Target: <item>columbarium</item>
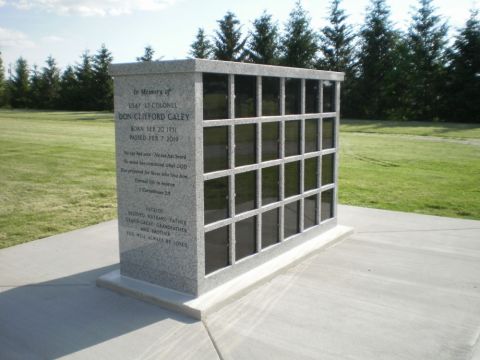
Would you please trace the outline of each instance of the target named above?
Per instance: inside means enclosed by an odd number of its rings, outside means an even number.
[[[194,59],[112,65],[110,71],[114,79],[114,94],[120,269],[97,279],[99,285],[169,307],[199,318],[279,271],[321,248],[332,244],[350,233],[350,229],[337,224],[339,98],[343,73],[263,65]]]

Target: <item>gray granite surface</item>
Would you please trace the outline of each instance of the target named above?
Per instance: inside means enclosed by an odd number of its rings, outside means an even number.
[[[197,290],[197,249],[196,172],[195,103],[195,83],[193,74],[158,74],[153,77],[144,75],[119,77],[115,79],[115,124],[117,171],[117,185],[119,220],[121,272],[124,275],[143,280],[184,292],[195,294]]]
[[[220,173],[203,174],[203,128],[216,124],[228,127],[231,145],[235,138],[235,126],[246,120],[250,122],[279,121],[282,133],[281,148],[285,145],[285,122],[291,119],[292,115],[285,116],[285,77],[296,77],[316,79],[321,90],[323,80],[337,80],[337,102],[343,73],[206,60],[190,59],[184,60],[112,65],[111,72],[114,77],[115,128],[120,255],[120,270],[122,275],[196,296],[212,289],[243,273],[336,226],[336,216],[308,231],[239,261],[234,256],[236,223],[248,216],[257,216],[257,232],[261,227],[261,212],[271,210],[272,206],[261,206],[249,213],[235,214],[235,207],[231,201],[230,216],[226,220],[204,226],[204,180],[217,176],[228,176],[231,184],[229,198],[235,199],[234,177],[236,173],[255,170],[261,175],[261,168],[274,163],[261,161],[261,141],[257,141],[257,164],[235,168],[235,148],[230,145],[230,160],[231,168]],[[234,74],[258,75],[256,92],[262,94],[261,76],[278,76],[281,80],[281,115],[274,117],[261,117],[246,119],[235,119]],[[203,121],[203,72],[228,73],[229,118],[217,121]],[[205,257],[204,230],[212,230],[221,226],[230,226],[230,266],[205,277]],[[333,183],[307,192],[303,192],[303,177],[300,173],[300,195],[286,199],[282,197],[274,206],[280,207],[280,228],[283,233],[284,206],[294,201],[300,201],[299,230],[303,232],[303,211],[304,197],[316,195],[319,200],[320,192],[333,188]],[[282,159],[276,160],[281,170],[281,188],[283,192],[284,163],[299,161],[303,170],[303,160],[312,157],[320,157],[328,153],[337,152],[337,148],[289,157],[282,151]],[[303,132],[305,119],[313,118],[334,117],[338,125],[339,107],[332,113],[305,114],[305,106],[302,104],[300,114],[294,116],[301,124]],[[301,80],[301,102],[305,103],[305,81]],[[261,114],[261,98],[256,113]],[[261,198],[260,185],[256,197]],[[300,147],[304,148],[303,136]]]
[[[215,60],[197,59],[186,59],[184,60],[157,61],[142,63],[134,63],[114,64],[110,66],[110,73],[114,76],[136,75],[141,74],[150,75],[164,73],[179,73],[206,72],[231,74],[233,73],[245,75],[268,76],[317,79],[339,81],[344,81],[344,73],[338,72],[298,68],[233,62]]]

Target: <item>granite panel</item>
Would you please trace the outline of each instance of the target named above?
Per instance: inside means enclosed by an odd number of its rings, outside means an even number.
[[[115,124],[117,180],[120,254],[120,266],[122,275],[128,276],[192,294],[197,292],[197,264],[196,243],[197,233],[195,203],[196,199],[195,188],[195,91],[193,74],[159,74],[154,77],[142,75],[115,78]]]
[[[110,74],[114,76],[129,75],[145,75],[175,73],[207,72],[214,73],[236,74],[262,76],[281,77],[316,79],[336,81],[344,81],[344,73],[318,70],[267,65],[254,64],[214,60],[198,59],[186,59],[184,60],[159,61],[136,63],[112,64],[109,69]]]
[[[114,75],[117,167],[117,179],[121,274],[130,277],[194,296],[198,296],[240,275],[336,226],[336,172],[333,168],[334,182],[330,188],[317,188],[315,176],[318,171],[308,166],[319,156],[330,154],[337,158],[337,147],[321,151],[320,126],[322,117],[331,117],[335,122],[332,135],[338,144],[339,88],[343,73],[194,59],[185,60],[113,65],[110,72]],[[204,73],[228,74],[228,113],[213,121],[204,121]],[[233,95],[241,93],[236,75],[257,75],[249,88],[254,88],[256,101],[255,117],[236,118],[240,104]],[[327,80],[335,82],[335,113],[327,114],[312,113],[306,114],[306,110],[315,111],[324,89],[310,91],[311,86]],[[268,88],[267,77],[278,84],[278,114],[265,116],[261,99]],[[300,104],[297,108],[298,115],[286,115],[286,77],[299,84]],[[278,188],[275,177],[270,185],[279,190],[278,195],[269,193],[263,183],[272,167],[278,169]],[[205,191],[221,191],[221,207],[206,201]],[[205,208],[226,211],[225,215],[205,219]],[[212,257],[217,243],[223,244],[221,266]],[[211,240],[217,229],[228,229],[219,239]],[[320,190],[324,199],[315,205],[304,197],[320,198]],[[226,186],[209,186],[216,180],[227,179]],[[331,213],[326,215],[325,202],[330,194]],[[257,226],[242,229],[242,225],[254,219]],[[251,180],[244,184],[240,178],[254,173]],[[315,208],[323,205],[324,212],[320,226],[320,213]],[[218,157],[222,164],[203,164]],[[278,232],[269,237],[264,232],[276,228]],[[286,238],[309,227],[308,234],[302,233]],[[254,116],[251,110],[241,116]],[[216,135],[220,128],[222,134],[221,139]],[[276,201],[264,201],[270,197]]]

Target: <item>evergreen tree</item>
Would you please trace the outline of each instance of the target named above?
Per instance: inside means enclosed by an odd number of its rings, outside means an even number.
[[[113,110],[113,81],[108,72],[108,68],[113,60],[113,56],[103,43],[101,47],[93,58],[92,69],[93,67],[93,82],[95,99],[94,108],[96,110]]]
[[[416,120],[432,120],[439,117],[440,105],[442,101],[442,86],[445,81],[445,73],[444,69],[445,57],[445,50],[447,30],[447,25],[442,21],[441,17],[435,14],[435,9],[432,5],[432,0],[419,0],[419,7],[413,17],[413,21],[409,29],[407,37],[409,49],[410,65],[410,71],[404,75],[408,75],[410,85],[408,93],[410,117]]]
[[[87,50],[81,56],[81,62],[75,66],[75,76],[77,80],[77,89],[76,110],[93,110],[95,107],[95,99],[94,74],[92,66],[92,58]]]
[[[272,15],[267,14],[265,10],[260,17],[254,20],[253,25],[254,29],[250,34],[250,39],[248,43],[248,49],[247,49],[249,60],[255,63],[262,64],[277,64],[279,61],[279,38],[278,25],[272,21]]]
[[[219,28],[216,32],[213,48],[213,56],[215,60],[236,61],[243,61],[246,55],[245,49],[244,49],[247,39],[247,38],[242,39],[242,36],[240,22],[232,12],[227,12],[223,19],[217,21],[219,25]]]
[[[371,0],[367,12],[365,23],[361,28],[360,37],[360,46],[358,56],[358,79],[355,84],[354,95],[352,101],[358,116],[372,119],[387,118],[391,112],[397,99],[393,90],[394,85],[392,81],[393,72],[395,67],[395,52],[396,46],[399,36],[393,28],[390,19],[390,12],[385,0]]]
[[[144,55],[141,56],[136,58],[136,61],[141,62],[148,62],[153,61],[153,56],[155,52],[151,46],[149,45],[147,45],[144,49]]]
[[[4,73],[5,70],[3,64],[3,60],[1,56],[1,51],[0,54],[0,107],[4,107],[4,106],[8,105],[7,90],[7,86]]]
[[[354,64],[354,37],[352,26],[345,23],[348,17],[340,6],[341,0],[332,0],[329,7],[329,14],[328,19],[330,23],[321,29],[320,40],[320,47],[321,57],[317,64],[317,68],[327,70],[344,72],[346,76],[341,92],[343,113],[351,116],[353,111],[350,100],[351,100],[350,94],[355,75]]]
[[[348,16],[340,6],[341,0],[332,0],[329,9],[329,15],[328,19],[330,24],[322,28],[320,36],[321,44],[320,46],[321,56],[318,63],[318,68],[332,71],[351,72],[353,68],[354,58],[354,36],[352,26],[346,23]]]
[[[448,87],[448,97],[451,101],[447,102],[448,107],[449,117],[454,120],[464,122],[476,122],[480,123],[480,21],[478,17],[478,10],[472,10],[470,17],[466,23],[465,27],[461,29],[454,42],[452,54],[450,55],[451,61],[449,71],[450,79],[450,83]]]
[[[19,108],[24,108],[28,107],[29,101],[29,71],[27,61],[21,57],[15,63],[14,75],[13,73],[9,82],[9,90],[11,98],[11,103],[12,107]]]
[[[285,26],[284,35],[281,39],[282,64],[286,66],[309,68],[314,66],[316,59],[316,54],[319,48],[317,43],[318,39],[318,34],[311,28],[310,19],[307,12],[303,8],[299,0],[297,1],[293,9],[290,13],[289,18]]]
[[[396,33],[394,39],[394,43],[392,51],[392,68],[386,75],[387,82],[386,86],[387,94],[387,104],[388,106],[385,113],[385,117],[388,119],[397,120],[408,120],[410,116],[408,96],[410,85],[409,79],[407,75],[410,71],[411,67],[409,61],[409,53],[407,40],[405,38],[401,33]]]
[[[43,103],[43,94],[42,77],[37,65],[33,65],[29,81],[29,96],[28,107],[38,109],[44,108]]]
[[[77,101],[79,93],[79,83],[77,78],[73,67],[69,65],[65,70],[62,75],[60,81],[60,101],[59,108],[66,110],[78,110],[78,103]]]
[[[193,58],[204,59],[208,59],[212,52],[212,46],[209,40],[207,39],[203,28],[199,28],[196,36],[196,40],[191,44],[190,54]]]
[[[49,56],[46,61],[46,66],[42,68],[41,79],[41,99],[42,101],[40,105],[41,108],[52,109],[56,109],[58,105],[59,101],[60,91],[60,71],[53,57]]]

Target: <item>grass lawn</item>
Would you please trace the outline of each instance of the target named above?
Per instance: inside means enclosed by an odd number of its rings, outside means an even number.
[[[0,110],[0,248],[98,223],[116,217],[114,142],[113,115],[108,113],[14,111]],[[462,124],[358,121],[342,121],[341,137],[340,202],[347,204],[447,216],[480,219],[480,126]]]
[[[116,215],[116,209],[113,116],[107,113],[91,113],[0,111],[0,248],[113,219]]]
[[[452,139],[476,139],[480,141],[480,124],[452,123],[433,122],[399,121],[380,121],[358,120],[342,120],[342,132],[352,132],[372,134],[391,134],[406,135],[425,136]]]
[[[346,204],[427,214],[474,219],[480,219],[480,126],[469,124],[400,122],[389,121],[385,122],[342,120],[341,134],[340,202]]]

